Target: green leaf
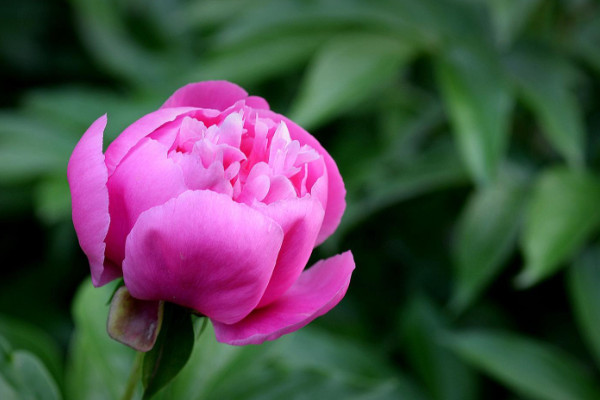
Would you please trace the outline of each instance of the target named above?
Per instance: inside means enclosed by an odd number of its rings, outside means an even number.
[[[38,184],[34,198],[36,209],[36,213],[39,219],[49,225],[57,223],[57,222],[70,219],[71,215],[71,209],[70,192],[66,176],[63,172],[61,175],[49,177]]]
[[[238,400],[261,399],[319,399],[323,398],[376,399],[400,399],[423,400],[427,399],[413,382],[387,364],[384,355],[375,348],[309,328],[304,329],[271,342],[267,342],[261,345],[237,347],[216,342],[211,324],[195,345],[189,361],[177,376],[164,389],[157,393],[153,400],[183,399],[198,400],[234,399]]]
[[[572,167],[578,167],[584,164],[584,141],[585,135],[583,121],[580,106],[571,88],[576,80],[577,73],[564,57],[559,57],[544,53],[539,50],[527,49],[511,55],[508,62],[513,78],[521,92],[524,100],[535,114],[547,139],[559,154],[563,156]]]
[[[62,398],[56,384],[49,373],[41,362],[29,352],[20,350],[12,351],[9,345],[0,336],[0,394],[3,399],[36,400],[58,400]]]
[[[173,86],[161,94],[145,94],[139,97],[126,96],[108,90],[89,87],[73,87],[69,86],[50,89],[40,89],[32,91],[26,94],[23,101],[24,111],[29,115],[35,116],[47,125],[60,127],[59,131],[67,142],[67,158],[87,128],[100,116],[107,113],[108,117],[108,123],[104,138],[104,148],[124,129],[142,116],[155,110],[173,90]]]
[[[513,334],[488,331],[479,332],[459,332],[448,336],[446,340],[450,348],[459,356],[469,363],[523,396],[534,400],[594,400],[600,398],[600,389],[595,378],[573,358],[568,354],[547,344]]]
[[[0,336],[4,337],[10,344],[13,349],[18,350],[25,350],[38,358],[42,361],[57,383],[61,382],[63,378],[63,364],[59,347],[55,341],[50,336],[40,329],[24,321],[15,319],[5,315],[0,315]]]
[[[175,67],[177,57],[161,57],[141,46],[128,31],[128,26],[124,20],[125,15],[114,1],[72,0],[75,14],[81,34],[82,39],[98,62],[109,70],[132,83],[145,86],[164,84],[167,76],[166,71]]]
[[[574,172],[565,168],[556,168],[544,172],[539,178],[533,189],[529,206],[526,212],[524,230],[521,241],[526,263],[524,271],[517,278],[518,285],[527,286],[532,285],[556,272],[570,257],[574,255],[585,242],[590,235],[600,224],[600,181],[593,175],[582,172]]]
[[[439,340],[442,333],[445,329],[446,323],[430,301],[418,296],[413,298],[405,311],[401,315],[401,324],[402,340],[408,360],[427,388],[432,399],[441,400],[465,400],[477,398],[477,388],[476,379],[471,369],[466,366],[442,345]]]
[[[391,37],[366,33],[341,36],[332,40],[323,47],[309,68],[299,94],[291,108],[291,118],[303,126],[311,128],[333,117],[364,100],[378,90],[392,83],[399,72],[399,68],[409,60],[413,53],[412,49],[405,43]]]
[[[142,378],[142,382],[145,388],[143,398],[148,399],[150,398],[174,378],[186,364],[193,350],[195,337],[190,313],[187,309],[168,303],[164,304],[164,313],[162,325],[154,346],[150,351],[145,354],[143,362]]]
[[[523,187],[509,177],[496,181],[494,185],[476,189],[469,198],[458,220],[452,250],[453,263],[455,268],[455,285],[453,297],[451,303],[454,310],[459,312],[473,302],[501,270],[515,245],[521,225],[526,193]]]
[[[107,302],[118,282],[111,283],[100,288],[94,288],[88,278],[80,287],[73,302],[73,314],[75,325],[75,331],[70,344],[68,366],[66,376],[67,398],[72,399],[119,399],[125,391],[127,381],[135,355],[134,350],[111,339],[106,330],[106,325],[109,308]]]
[[[597,365],[600,365],[600,266],[600,247],[593,247],[581,255],[568,270],[569,274],[569,294],[579,328],[582,335],[596,359]]]
[[[540,2],[540,0],[493,0],[486,3],[490,9],[494,29],[497,42],[502,46],[508,47],[513,41],[527,22],[532,13]]]
[[[58,170],[65,170],[66,162],[74,146],[74,142],[65,137],[60,131],[50,124],[37,118],[15,113],[1,113],[0,118],[0,183],[8,183],[28,180]]]
[[[564,46],[569,51],[573,52],[581,58],[592,68],[595,70],[596,74],[600,75],[600,54],[598,51],[600,44],[600,24],[597,22],[600,17],[600,9],[596,8],[595,10],[589,10],[592,12],[579,13],[577,22],[572,25],[572,30],[567,37],[567,41]]]
[[[406,20],[383,2],[378,1],[366,3],[361,1],[333,0],[302,2],[294,0],[280,0],[276,1],[265,1],[262,6],[246,7],[240,18],[235,18],[216,35],[214,43],[217,47],[225,47],[250,43],[256,40],[265,40],[281,35],[286,35],[292,32],[307,34],[319,31],[324,32],[356,31],[357,26],[365,30],[388,31],[394,31],[401,37],[414,40],[415,33],[410,20]]]
[[[318,31],[299,34],[283,35],[278,35],[256,43],[246,44],[224,50],[219,48],[216,53],[200,65],[199,69],[189,74],[186,81],[191,81],[215,79],[224,79],[246,85],[255,83],[285,72],[307,61],[330,35]],[[241,64],[245,68],[240,68]]]
[[[465,163],[475,181],[479,183],[489,183],[495,179],[499,165],[503,158],[507,146],[511,112],[513,101],[512,94],[502,72],[498,67],[500,58],[481,43],[470,45],[456,46],[450,48],[436,59],[436,75],[453,127],[454,134]]]
[[[348,207],[341,224],[338,228],[335,235],[338,239],[356,225],[377,211],[401,201],[413,198],[420,195],[447,187],[463,184],[468,181],[468,176],[450,143],[437,143],[414,158],[408,159],[406,163],[395,161],[393,166],[386,157],[372,161],[367,174],[354,184],[353,189],[348,190]]]

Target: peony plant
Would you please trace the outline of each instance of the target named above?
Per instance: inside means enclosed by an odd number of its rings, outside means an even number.
[[[297,330],[331,309],[344,297],[355,265],[350,251],[306,267],[312,250],[336,230],[345,208],[345,188],[336,164],[315,138],[289,119],[270,110],[267,102],[260,97],[250,96],[239,86],[225,81],[209,81],[190,84],[178,90],[157,110],[141,118],[126,129],[102,152],[103,132],[107,123],[106,114],[95,121],[76,145],[68,165],[68,177],[72,198],[72,215],[79,242],[89,261],[93,285],[100,287],[122,276],[126,293],[119,292],[113,301],[109,331],[116,339],[144,351],[151,349],[161,324],[163,303],[174,304],[211,320],[218,341],[234,345],[258,344]]]

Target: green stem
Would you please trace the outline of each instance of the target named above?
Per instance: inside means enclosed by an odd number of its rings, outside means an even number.
[[[133,362],[132,368],[128,379],[126,389],[120,400],[132,400],[135,393],[136,388],[140,378],[140,374],[144,352],[137,352],[136,356]]]

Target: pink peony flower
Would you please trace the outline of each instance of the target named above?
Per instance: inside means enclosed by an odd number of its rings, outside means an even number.
[[[345,188],[336,164],[315,138],[287,118],[271,111],[264,99],[247,95],[240,87],[223,80],[190,84],[176,91],[160,109],[145,116],[130,126],[102,153],[103,132],[108,119],[104,115],[93,123],[76,146],[68,164],[68,178],[72,196],[72,217],[81,247],[89,259],[93,284],[100,286],[122,276],[131,295],[137,299],[169,301],[192,309],[212,319],[218,341],[239,345],[260,343],[296,330],[333,308],[345,295],[355,265],[350,251],[322,261],[305,270],[312,249],[335,231],[345,208]]]

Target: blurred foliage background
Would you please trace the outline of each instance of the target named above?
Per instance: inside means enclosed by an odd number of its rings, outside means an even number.
[[[350,248],[358,264],[348,294],[337,308],[301,331],[265,345],[240,348],[217,345],[211,332],[202,335],[190,362],[179,377],[156,397],[162,399],[377,399],[458,400],[483,399],[600,400],[600,2],[588,0],[70,0],[25,0],[0,2],[0,216],[3,265],[0,274],[0,399],[112,399],[121,396],[133,357],[130,350],[108,338],[105,332],[106,303],[112,288],[91,289],[89,270],[72,228],[65,165],[76,142],[95,118],[108,111],[107,143],[133,121],[158,107],[175,89],[191,81],[226,78],[267,99],[274,110],[291,117],[315,135],[336,159],[348,188],[348,210],[337,233],[315,251],[315,260]]]

